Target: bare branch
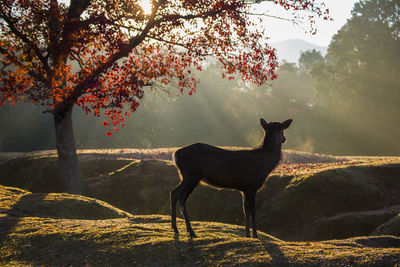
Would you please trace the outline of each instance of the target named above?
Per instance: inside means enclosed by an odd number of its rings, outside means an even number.
[[[186,20],[190,20],[198,18],[205,18],[214,16],[220,14],[220,13],[225,11],[230,10],[238,12],[234,6],[227,6],[227,7],[202,13],[198,14],[182,15],[176,14],[172,14],[161,18],[155,21],[155,24],[158,25],[162,23],[163,22],[172,21],[181,19]]]
[[[243,0],[243,3],[248,4],[258,4],[262,2],[273,2],[273,0]]]
[[[71,51],[71,55],[78,63],[81,68],[82,70],[83,68],[83,64],[82,60],[79,55],[79,54],[72,50]]]
[[[291,19],[278,16],[271,15],[266,13],[258,13],[248,12],[238,11],[239,13],[248,15],[252,16],[256,16],[272,18],[276,19],[283,20],[291,22],[295,22],[296,21],[295,19]]]

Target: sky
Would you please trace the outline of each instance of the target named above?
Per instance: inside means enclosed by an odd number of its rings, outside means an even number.
[[[351,11],[354,5],[359,0],[316,0],[317,3],[324,2],[327,6],[334,21],[328,21],[318,20],[316,24],[318,32],[314,36],[308,33],[306,34],[304,29],[290,22],[282,20],[270,18],[264,18],[264,23],[266,27],[271,43],[277,42],[289,39],[301,39],[314,44],[322,46],[328,46],[332,37],[346,22],[351,15]],[[268,3],[261,3],[256,7],[256,11],[266,11],[270,14],[279,16],[286,13],[281,13],[279,9],[275,8],[271,9]]]

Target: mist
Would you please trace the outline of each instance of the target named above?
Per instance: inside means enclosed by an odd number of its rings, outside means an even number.
[[[351,17],[332,39],[325,56],[316,50],[303,51],[298,62],[282,62],[278,70],[278,78],[260,87],[244,83],[240,78],[229,80],[222,78],[221,66],[213,60],[209,60],[201,72],[193,70],[201,83],[193,96],[183,95],[174,87],[165,88],[168,94],[160,90],[145,88],[145,94],[137,111],[125,121],[126,126],[114,132],[112,137],[106,136],[109,128],[103,126],[103,117],[86,116],[79,108],[75,107],[73,115],[75,137],[78,149],[93,148],[145,148],[178,147],[197,142],[204,142],[219,146],[257,146],[263,133],[259,124],[260,117],[270,121],[280,121],[291,118],[295,120],[287,134],[286,149],[337,155],[400,155],[400,145],[397,139],[400,135],[400,79],[398,74],[400,70],[400,29],[395,20],[396,8],[384,8],[367,2],[356,4]],[[19,104],[14,107],[4,106],[0,108],[0,151],[4,152],[55,149],[54,123],[51,115],[43,114],[39,108],[28,104]],[[395,3],[385,2],[389,7]]]
[[[114,132],[112,138],[105,135],[110,129],[102,125],[104,119],[86,115],[76,107],[73,116],[77,149],[98,148],[145,148],[178,147],[199,141],[220,146],[257,146],[263,134],[258,119],[263,118],[269,121],[280,121],[290,118],[295,119],[292,127],[286,134],[288,140],[284,148],[309,152],[339,155],[392,155],[399,154],[400,148],[396,141],[400,131],[398,124],[393,122],[399,117],[395,104],[389,105],[376,98],[366,97],[358,100],[355,106],[343,103],[339,104],[326,101],[331,97],[316,89],[316,80],[307,69],[301,69],[298,64],[284,62],[280,67],[278,79],[269,85],[258,87],[245,84],[239,79],[229,81],[221,78],[220,65],[211,62],[205,69],[197,74],[201,82],[197,92],[191,96],[169,95],[149,89],[138,109],[130,118],[126,118],[126,126]],[[42,114],[41,110],[28,104],[21,104],[14,107],[3,107],[0,111],[1,125],[6,126],[0,129],[0,151],[28,151],[46,149],[55,149],[53,122],[51,115]]]

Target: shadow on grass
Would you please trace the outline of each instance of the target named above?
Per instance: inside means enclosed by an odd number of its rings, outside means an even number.
[[[19,247],[25,247],[8,258],[2,258],[3,262],[12,261],[23,264],[27,264],[37,266],[83,266],[87,265],[92,266],[195,266],[199,264],[203,267],[206,260],[203,254],[203,249],[197,246],[194,241],[172,241],[170,240],[131,246],[127,243],[125,246],[120,240],[104,238],[97,236],[84,233],[73,235],[66,233],[49,233],[44,235],[25,236],[23,242],[29,245],[18,244]]]
[[[235,251],[239,252],[237,260],[240,261],[236,264],[242,264],[251,266],[256,265],[288,266],[290,263],[285,255],[275,241],[279,241],[267,236],[263,236],[259,239],[248,238],[245,242],[243,239],[245,235],[244,229],[223,229],[223,237],[220,238],[216,236],[214,230],[219,232],[222,230],[217,226],[207,226],[208,234],[204,232],[199,232],[200,236],[199,238],[191,238],[187,239],[189,233],[175,234],[174,237],[174,248],[180,259],[186,259],[189,257],[196,260],[195,265],[206,266],[215,264],[214,260],[219,261],[225,261],[230,262],[227,266],[231,265],[236,260],[226,255],[231,254]],[[240,254],[245,257],[249,255],[258,255],[254,257],[260,257],[264,258],[262,255],[268,256],[262,264],[256,259],[241,258]],[[231,238],[226,239],[227,235],[232,235]],[[194,222],[194,226],[199,222]],[[226,263],[222,263],[223,267]],[[249,263],[245,261],[250,260]]]
[[[36,196],[34,200],[32,200],[32,194],[25,194],[19,198],[17,202],[4,212],[4,216],[0,217],[0,245],[5,244],[8,240],[9,235],[20,221],[22,217],[33,216],[27,207],[27,203],[32,204],[33,201],[39,201],[44,200],[47,194],[40,194]]]
[[[196,239],[189,238],[188,240],[180,240],[179,236],[180,235],[175,233],[174,236],[174,245],[173,245],[176,255],[176,262],[179,262],[183,260],[192,260],[195,265],[199,264],[203,265],[207,262],[207,257],[204,256],[204,252],[203,250],[196,241]]]
[[[270,264],[273,266],[285,266],[289,265],[289,262],[284,254],[281,250],[279,246],[273,242],[269,241],[261,241],[264,248],[271,258],[271,260]]]

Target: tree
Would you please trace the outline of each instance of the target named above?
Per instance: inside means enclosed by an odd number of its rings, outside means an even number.
[[[69,5],[55,0],[0,0],[0,47],[2,67],[0,85],[0,105],[8,102],[12,105],[20,101],[29,102],[43,107],[44,111],[54,116],[57,149],[63,185],[66,192],[78,193],[82,190],[72,125],[71,113],[74,106],[82,108],[87,114],[91,113],[99,117],[102,111],[109,119],[103,124],[115,131],[124,126],[124,116],[129,116],[129,112],[123,113],[123,107],[128,104],[132,113],[136,110],[146,87],[161,88],[172,83],[182,92],[187,88],[192,95],[198,83],[191,73],[192,68],[200,69],[206,56],[213,56],[221,62],[224,70],[223,76],[232,79],[235,72],[240,73],[243,80],[259,85],[276,77],[275,71],[277,64],[274,50],[265,43],[265,34],[249,18],[249,3],[236,0],[199,1],[177,0],[140,1],[128,0],[71,0]],[[326,16],[327,10],[316,5],[313,0],[282,0],[273,2],[291,11],[305,10],[319,16]]]
[[[399,108],[400,102],[400,63],[398,59],[400,55],[400,1],[390,0],[364,0],[355,4],[351,17],[333,38],[329,46],[324,62],[316,64],[312,71],[313,76],[317,81],[316,85],[320,103],[326,106],[325,110],[335,114],[346,127],[351,126],[355,135],[364,135],[366,141],[362,144],[359,137],[354,138],[359,142],[353,142],[350,146],[358,145],[358,150],[367,153],[390,151],[397,154],[400,150],[400,146],[395,141],[400,133],[400,128],[396,127],[400,118]]]
[[[347,23],[333,38],[328,50],[326,58],[326,64],[319,65],[313,70],[317,77],[328,76],[332,78],[328,84],[326,81],[321,81],[321,88],[328,91],[332,89],[338,92],[345,98],[353,101],[360,97],[364,97],[368,95],[375,94],[374,98],[389,92],[391,85],[399,84],[399,76],[397,75],[400,68],[400,63],[397,59],[400,55],[400,1],[369,0],[356,3],[352,13],[352,17]],[[330,87],[333,83],[335,86]],[[331,92],[332,95],[336,93]]]
[[[301,53],[299,60],[299,70],[305,73],[309,73],[312,69],[313,65],[319,63],[323,62],[323,58],[324,59],[320,52],[314,49],[313,50],[309,50]]]

